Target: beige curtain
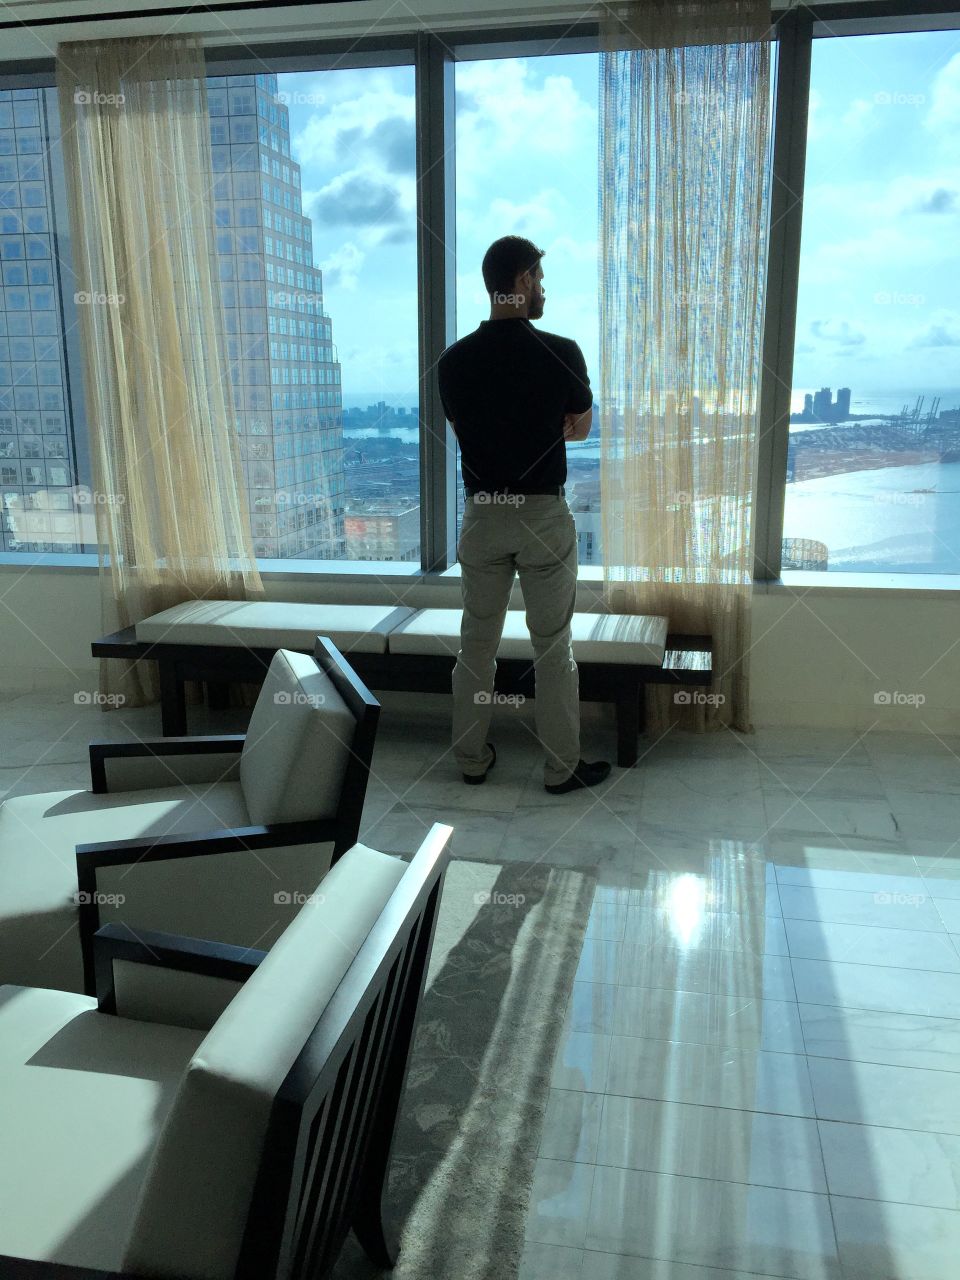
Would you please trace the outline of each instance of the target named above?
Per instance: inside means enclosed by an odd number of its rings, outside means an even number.
[[[60,44],[57,53],[57,74],[97,520],[103,628],[110,632],[188,598],[257,598],[263,590],[253,553],[225,349],[211,198],[213,176],[202,48],[197,39],[164,37]],[[101,663],[101,692],[121,692],[130,706],[156,699],[158,692],[153,664],[138,664],[118,674],[119,663]]]
[[[673,723],[696,728],[749,727],[748,657],[750,644],[751,508],[755,466],[766,251],[770,121],[769,6],[758,0],[640,0],[608,8],[602,29],[600,187],[601,483],[606,602],[613,611],[666,615],[672,632],[713,635],[715,677],[712,689],[691,696],[662,686],[648,693],[648,726],[657,733]]]

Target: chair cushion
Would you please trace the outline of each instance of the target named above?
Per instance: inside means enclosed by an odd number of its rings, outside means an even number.
[[[141,642],[207,645],[234,645],[252,648],[285,648],[312,653],[317,635],[328,636],[341,651],[381,653],[386,652],[386,636],[398,620],[413,613],[411,608],[393,606],[297,603],[264,601],[190,600],[135,623],[136,639]]]
[[[356,844],[334,866],[197,1049],[160,1138],[145,1184],[125,1261],[126,1270],[164,1277],[197,1276],[208,1280],[232,1280],[274,1098],[340,982],[403,875],[406,863]]]
[[[274,655],[250,720],[240,762],[240,777],[247,808],[254,823],[274,823],[333,817],[338,809],[343,780],[356,729],[356,720],[330,679],[312,656],[282,649]]]
[[[179,790],[169,787],[99,796],[87,791],[68,791],[10,798],[0,806],[0,980],[82,992],[82,969],[77,930],[76,844],[148,835],[185,834],[250,825],[239,782]],[[311,892],[330,865],[331,843],[310,843],[268,849],[104,868],[98,872],[101,923],[120,919],[149,928],[267,950],[288,922],[290,903]]]
[[[0,1254],[119,1271],[147,1163],[186,1066],[203,1033],[133,1022],[97,1012],[95,1000],[71,993],[4,986],[0,988],[0,1228]]]
[[[572,622],[574,659],[581,662],[630,664],[662,666],[668,625],[665,618],[652,616],[575,613]],[[460,641],[461,609],[422,609],[408,621],[401,621],[388,637],[389,651],[395,653],[456,655]],[[523,611],[512,610],[507,613],[498,655],[505,658],[532,659],[533,651]]]
[[[0,804],[0,982],[82,991],[83,983],[76,927],[77,903],[76,844],[195,832],[250,824],[239,782],[189,788],[165,787],[110,795],[74,790],[13,797]],[[179,924],[204,917],[210,923],[210,905],[223,896],[223,880],[210,882],[215,869],[199,863],[222,863],[219,857],[170,863],[104,869],[98,876],[98,889],[109,897],[122,894],[132,906],[139,891],[166,883],[168,890],[151,911],[148,900],[135,900],[140,909],[127,916],[144,927],[161,927],[173,932]],[[103,922],[126,913],[127,904],[104,901],[100,909]]]

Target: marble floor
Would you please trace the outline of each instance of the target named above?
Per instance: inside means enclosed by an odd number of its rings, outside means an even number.
[[[384,710],[361,839],[381,849],[411,851],[434,820],[452,823],[455,856],[498,861],[513,859],[592,869],[598,883],[579,968],[567,1003],[529,1211],[521,1280],[746,1280],[759,1277],[860,1280],[957,1280],[960,1264],[960,737],[794,730],[696,736],[673,734],[646,748],[640,764],[591,792],[553,798],[541,789],[538,747],[528,714],[499,708],[494,727],[499,762],[482,788],[462,785],[449,752],[444,702],[418,709]],[[48,693],[0,701],[0,795],[86,785],[86,741],[96,737],[157,736],[156,708],[106,714]],[[608,754],[611,735],[593,721],[584,734],[587,757]],[[193,713],[192,730],[234,728],[235,713]]]

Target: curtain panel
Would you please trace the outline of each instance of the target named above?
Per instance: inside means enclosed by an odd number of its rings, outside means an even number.
[[[67,43],[57,47],[57,77],[97,520],[103,627],[110,632],[189,598],[257,598],[264,594],[253,551],[226,350],[214,234],[210,132],[202,47],[198,38],[164,37]],[[121,692],[128,706],[153,701],[158,695],[154,664],[110,664],[101,662],[101,691]]]
[[[770,164],[770,13],[759,0],[642,0],[610,7],[602,24],[600,107],[600,397],[602,526],[606,603],[614,611],[665,615],[673,632],[714,636],[713,688],[692,692],[656,686],[648,695],[648,725],[659,734],[672,724],[698,728],[750,728],[748,669],[752,556],[751,519],[755,476]]]

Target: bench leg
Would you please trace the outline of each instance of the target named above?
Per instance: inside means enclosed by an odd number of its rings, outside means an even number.
[[[642,685],[635,685],[619,694],[615,704],[617,735],[617,765],[622,768],[631,768],[636,764],[638,756],[638,736],[642,729],[643,717],[642,701],[646,689]]]
[[[175,661],[158,661],[160,683],[162,736],[181,736],[187,733],[185,692],[183,681],[179,678]]]

